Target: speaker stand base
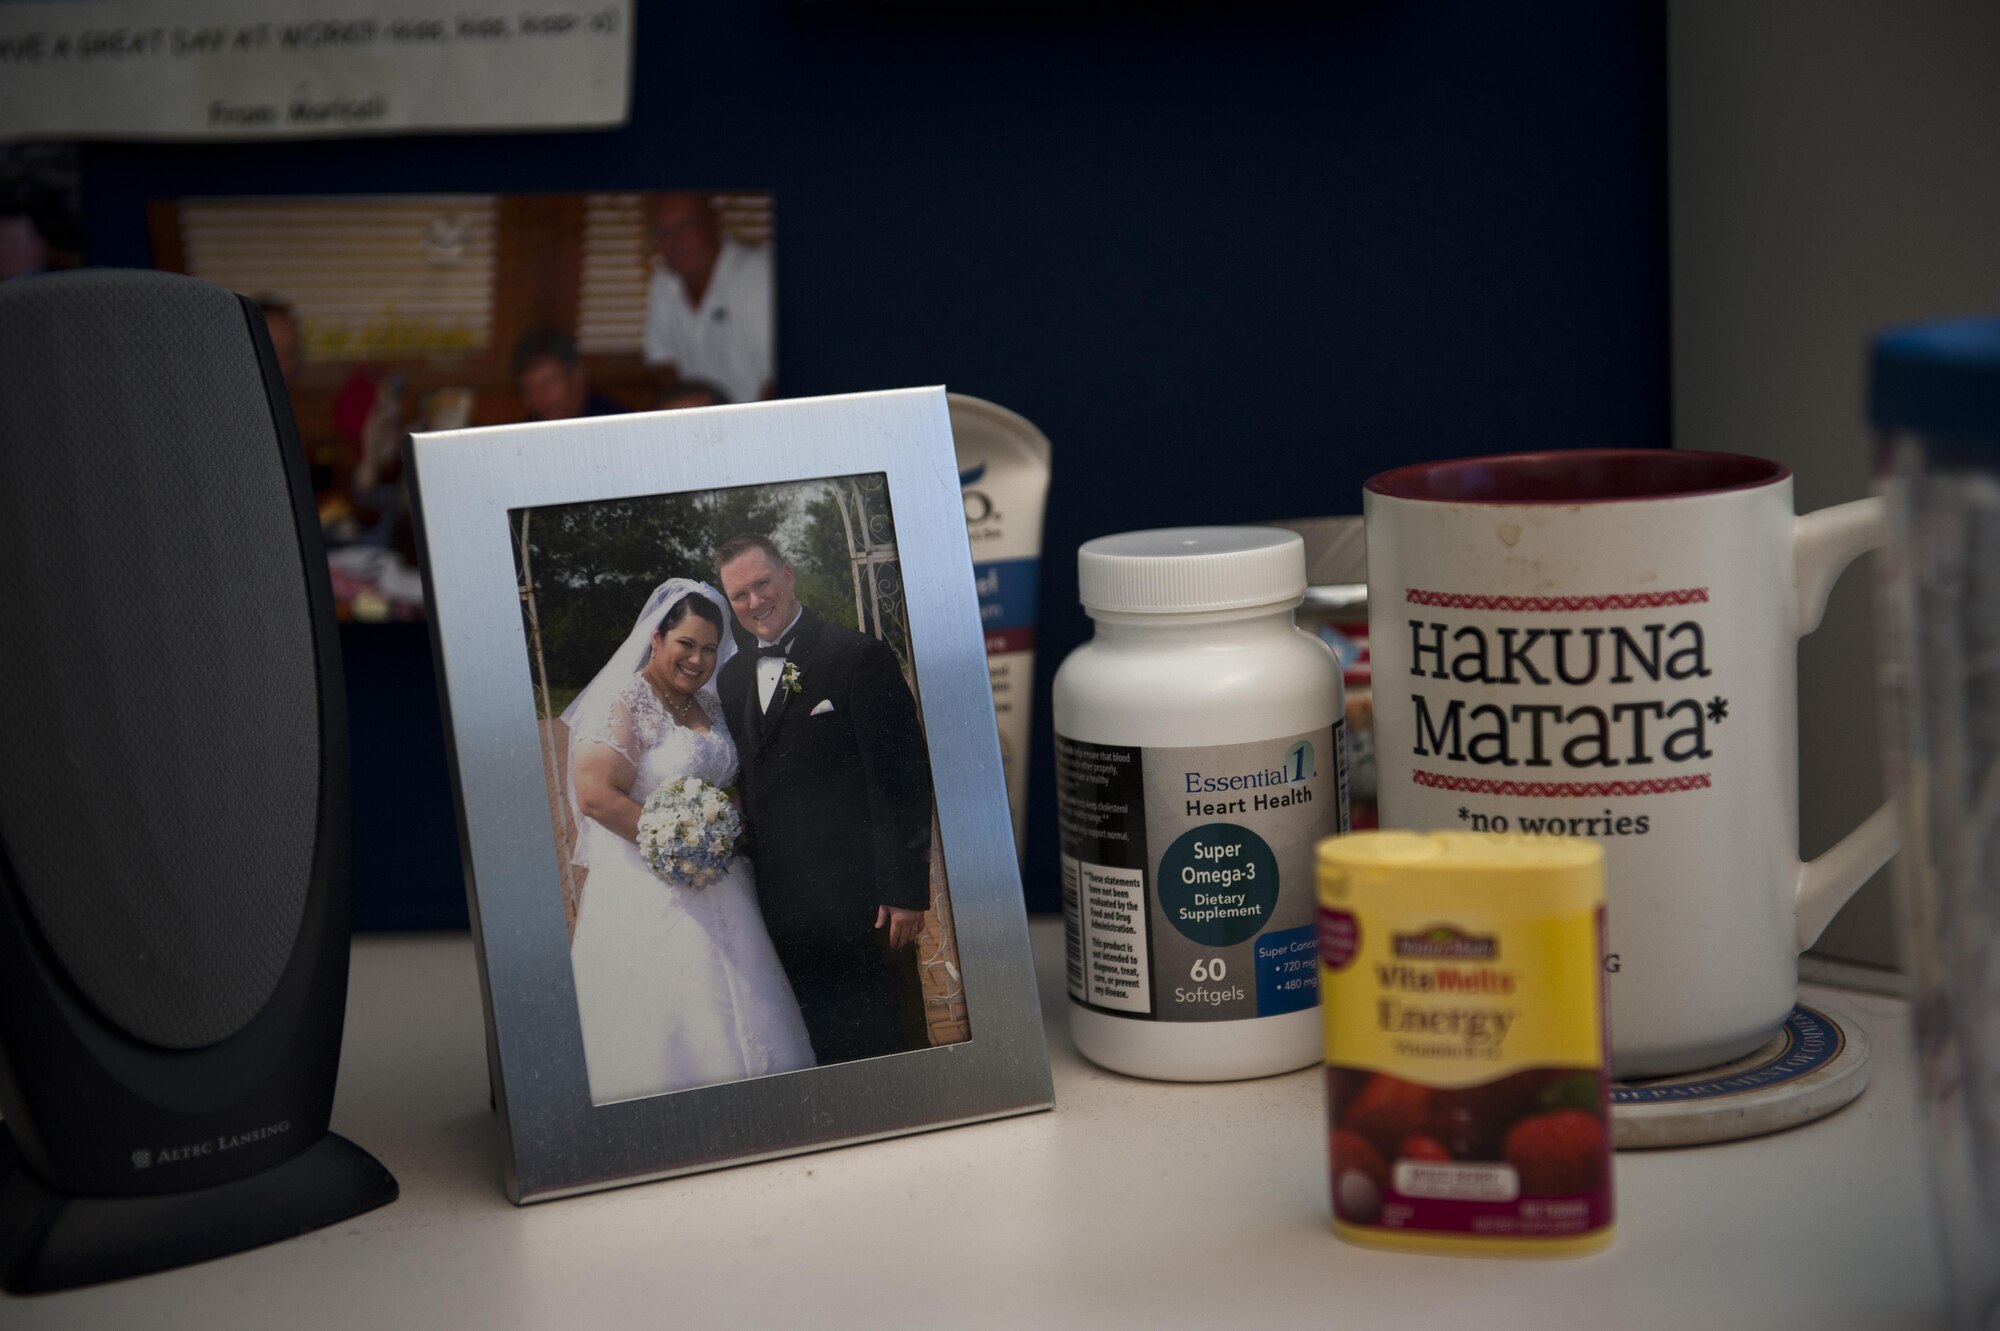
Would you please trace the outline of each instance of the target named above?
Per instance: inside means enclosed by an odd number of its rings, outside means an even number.
[[[297,1236],[386,1204],[399,1195],[395,1178],[365,1151],[332,1132],[270,1169],[224,1184],[188,1192],[124,1198],[72,1197],[56,1193],[26,1168],[6,1127],[0,1124],[0,1288],[14,1294],[49,1292],[182,1266]]]

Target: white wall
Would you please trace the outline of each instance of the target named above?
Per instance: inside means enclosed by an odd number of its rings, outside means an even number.
[[[1828,4],[1668,0],[1668,59],[1675,445],[1771,456],[1794,468],[1802,511],[1869,493],[1872,439],[1865,425],[1866,339],[1871,330],[1917,319],[2000,310],[2000,5],[1987,0],[1841,0]],[[1836,590],[1823,627],[1801,648],[1802,848],[1809,857],[1825,849],[1881,799],[1872,626],[1872,561],[1857,565]],[[1881,966],[1897,963],[1885,873],[1828,928],[1818,952]]]

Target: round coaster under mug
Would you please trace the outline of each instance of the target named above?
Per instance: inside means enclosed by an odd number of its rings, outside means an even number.
[[[1692,1145],[1736,1140],[1784,1130],[1826,1116],[1856,1098],[1869,1083],[1870,1044],[1858,1024],[1823,1007],[1796,1004],[1777,1035],[1753,1053],[1718,1067],[1672,1076],[1612,1084],[1614,1147],[1621,1150]]]

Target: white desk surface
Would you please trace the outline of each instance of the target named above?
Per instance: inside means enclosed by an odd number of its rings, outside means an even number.
[[[1607,1253],[1572,1259],[1447,1258],[1356,1249],[1330,1234],[1321,1081],[1318,1070],[1221,1085],[1153,1084],[1103,1072],[1082,1061],[1066,1034],[1059,919],[1031,924],[1055,1074],[1055,1111],[517,1208],[502,1196],[500,1129],[487,1107],[483,1022],[471,944],[465,934],[366,936],[357,941],[334,1127],[374,1153],[401,1181],[400,1201],[315,1234],[191,1268],[37,1299],[0,1299],[0,1327],[265,1328],[764,1326],[1294,1326],[1728,1328],[1883,1331],[1944,1325],[1905,1002],[1808,985],[1865,1028],[1874,1048],[1874,1082],[1858,1101],[1828,1119],[1784,1134],[1720,1146],[1621,1154],[1616,1165],[1620,1236]]]

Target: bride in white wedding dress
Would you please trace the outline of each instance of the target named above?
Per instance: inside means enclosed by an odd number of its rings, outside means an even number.
[[[667,881],[653,873],[636,845],[638,819],[647,797],[663,783],[688,775],[725,787],[735,782],[738,759],[713,686],[715,672],[732,647],[721,595],[704,584],[673,578],[654,592],[628,639],[564,714],[570,726],[569,794],[580,830],[574,861],[589,864],[570,951],[592,1103],[603,1104],[813,1066],[815,1060],[796,999],[766,933],[747,860],[737,855],[720,876],[695,889]]]

